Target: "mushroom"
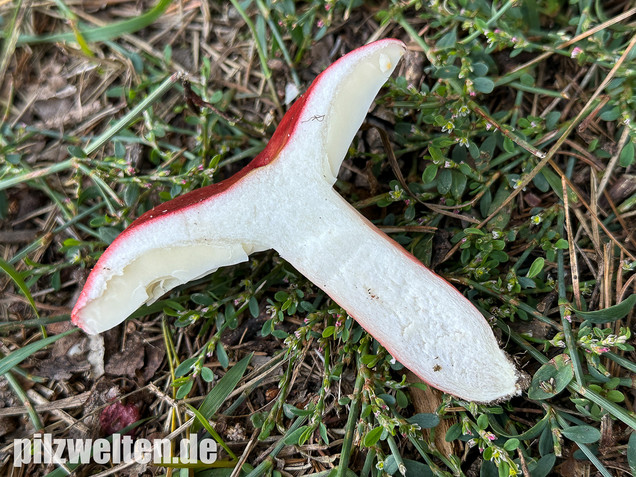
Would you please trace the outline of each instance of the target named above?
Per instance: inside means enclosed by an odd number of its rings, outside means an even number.
[[[221,267],[246,261],[251,253],[272,248],[342,307],[405,366],[434,387],[467,400],[490,403],[520,393],[518,372],[498,345],[491,328],[478,310],[451,285],[434,273],[355,210],[332,188],[342,161],[377,92],[391,74],[405,50],[403,42],[386,38],[348,53],[323,72],[287,112],[264,150],[234,176],[168,201],[143,214],[112,242],[92,271],[72,312],[72,321],[88,333],[99,333],[119,324],[142,304],[149,304],[176,286],[207,275]]]

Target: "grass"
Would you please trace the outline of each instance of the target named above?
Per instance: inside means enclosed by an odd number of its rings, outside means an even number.
[[[1,357],[0,443],[3,471],[13,468],[11,441],[43,429],[59,437],[97,437],[101,412],[114,398],[141,410],[137,436],[159,435],[177,439],[196,432],[209,433],[223,449],[217,467],[191,469],[159,468],[165,475],[403,475],[564,475],[568,472],[632,476],[636,471],[634,392],[634,215],[636,9],[627,1],[534,1],[380,2],[369,6],[355,1],[179,3],[110,6],[95,14],[59,0],[32,6],[27,2],[1,4],[4,34],[0,71],[4,71],[0,147]],[[462,401],[429,389],[410,375],[341,308],[272,252],[257,253],[250,262],[221,270],[181,288],[135,313],[125,325],[92,340],[72,331],[68,315],[89,270],[108,244],[134,219],[158,203],[230,176],[262,149],[285,110],[285,87],[293,84],[301,90],[329,63],[367,40],[396,36],[406,42],[410,52],[379,96],[364,128],[354,141],[336,186],[343,196],[414,255],[458,287],[491,321],[505,349],[532,378],[526,393],[510,401],[488,406]],[[186,70],[194,92],[214,108],[189,109],[179,79]],[[66,475],[65,466],[30,465],[29,475]],[[80,474],[125,470],[126,465],[92,464],[78,467]]]

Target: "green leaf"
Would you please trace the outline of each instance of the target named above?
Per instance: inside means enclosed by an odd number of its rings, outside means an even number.
[[[254,318],[258,318],[260,312],[258,303],[255,297],[253,295],[249,300],[248,305],[250,313]]]
[[[480,159],[480,151],[478,147],[474,142],[469,140],[468,145],[468,147],[471,157],[476,160]],[[470,167],[468,165],[464,164],[466,167]]]
[[[516,147],[514,141],[512,141],[509,137],[505,137],[503,143],[503,147],[505,151],[509,153],[513,153],[515,151]]]
[[[408,422],[412,424],[418,424],[422,428],[434,428],[439,424],[440,420],[438,414],[428,413],[419,413],[407,419]]]
[[[313,413],[313,409],[301,409],[289,404],[285,403],[283,406],[283,410],[286,416],[291,419],[295,416],[307,416]]]
[[[402,408],[406,408],[409,404],[409,402],[408,398],[405,393],[401,390],[397,390],[396,393],[396,399],[398,407]]]
[[[452,48],[456,45],[457,37],[457,32],[455,27],[453,29],[440,38],[436,43],[436,47],[440,49],[445,49]]]
[[[206,419],[210,419],[218,410],[225,401],[229,395],[235,388],[245,372],[253,354],[250,354],[234,365],[217,383],[199,406],[198,410]],[[196,422],[192,425],[195,432],[201,427]]]
[[[587,312],[574,310],[576,315],[595,324],[600,324],[609,323],[623,318],[632,310],[636,304],[636,294],[632,294],[620,303],[605,309]]]
[[[437,189],[439,193],[443,195],[447,194],[450,190],[452,185],[452,181],[453,177],[450,169],[442,169],[439,174],[437,182]]]
[[[546,117],[546,129],[549,130],[554,130],[556,127],[561,115],[561,111],[551,111]]]
[[[192,301],[196,303],[197,304],[204,306],[209,306],[214,304],[215,300],[212,299],[209,295],[200,293],[193,293],[190,297]]]
[[[403,462],[406,468],[406,477],[433,477],[433,474],[429,466],[421,462],[409,459],[404,459]]]
[[[30,305],[34,311],[36,317],[39,318],[39,314],[33,298],[31,294],[29,289],[22,278],[20,274],[11,264],[0,258],[0,267],[12,280],[27,299]]]
[[[109,246],[122,231],[114,227],[109,227],[105,226],[99,228],[98,231],[99,238]]]
[[[328,445],[330,441],[329,440],[326,427],[324,423],[320,422],[319,427],[319,431],[321,438],[322,439],[324,443]]]
[[[430,387],[426,384],[422,382],[418,383],[412,383],[408,386],[410,387],[423,390],[423,391],[427,391],[429,388]]]
[[[488,427],[489,419],[488,421],[488,416],[487,414],[483,414],[478,417],[477,421],[477,425],[480,430],[484,430]]]
[[[633,164],[635,159],[635,150],[634,143],[630,141],[625,145],[621,151],[619,158],[619,162],[622,167],[627,167]]]
[[[555,444],[553,438],[552,430],[550,426],[545,426],[545,427],[539,438],[539,447],[538,445],[539,454],[543,456],[551,454],[555,451]]]
[[[603,120],[604,121],[615,121],[620,115],[620,108],[617,106],[613,108],[605,111],[599,115],[599,119]]]
[[[0,375],[4,374],[36,352],[42,349],[60,339],[72,333],[77,332],[80,328],[72,328],[72,329],[54,336],[49,337],[29,344],[20,348],[1,359],[0,360]]]
[[[582,425],[578,426],[574,426],[561,430],[562,435],[567,438],[575,442],[583,444],[591,444],[598,441],[600,439],[601,435],[599,430],[591,426],[587,425]]]
[[[289,295],[287,292],[283,291],[279,291],[275,293],[274,297],[276,301],[282,302],[286,301],[289,297]]]
[[[192,366],[198,359],[198,357],[193,357],[187,359],[180,364],[175,371],[175,377],[181,377],[188,373],[192,367]]]
[[[535,82],[535,78],[531,75],[526,73],[523,73],[519,79],[520,83],[521,83],[527,86],[534,86]]]
[[[201,374],[200,372],[202,379],[206,382],[212,382],[214,379],[214,374],[210,368],[206,367],[202,367],[201,370]]]
[[[376,365],[379,358],[377,355],[371,354],[366,354],[368,355],[363,355],[361,358],[361,362],[367,366],[367,367],[372,368]]]
[[[229,359],[225,349],[222,343],[218,342],[216,346],[216,354],[219,361],[219,362],[224,369],[227,369],[229,365]]]
[[[73,157],[80,158],[86,158],[87,156],[86,152],[80,147],[78,146],[70,146],[68,147],[68,151]]]
[[[366,434],[364,438],[363,442],[366,447],[370,447],[374,445],[379,441],[384,429],[382,426],[373,429]]]
[[[277,329],[273,329],[275,330],[272,330],[271,334],[276,338],[284,340],[285,339],[290,335],[283,330]]]
[[[377,395],[377,397],[383,400],[387,405],[391,406],[395,405],[396,401],[396,400],[392,395],[384,393]]]
[[[455,423],[450,427],[446,433],[445,437],[445,441],[447,442],[451,442],[457,439],[462,435],[462,431],[461,424],[459,423]]]
[[[194,379],[188,379],[184,384],[179,387],[175,395],[176,399],[181,399],[185,398],[192,388],[194,383]]]
[[[539,172],[533,179],[532,181],[535,186],[542,192],[547,192],[550,188],[550,184],[547,180],[545,176],[542,172]]]
[[[131,184],[125,187],[123,198],[125,202],[129,207],[133,205],[139,196],[140,189],[137,184]]]
[[[440,68],[439,68],[434,72],[434,76],[438,78],[458,78],[460,72],[460,68],[455,66],[445,66]]]
[[[484,461],[480,469],[480,477],[499,477],[499,473],[497,467],[493,462],[488,460],[489,461]],[[487,451],[492,448],[487,448],[484,454],[484,458]]]
[[[328,326],[323,330],[322,335],[323,338],[326,338],[334,334],[335,330],[335,326]]]
[[[520,442],[518,439],[514,438],[510,439],[504,443],[504,446],[503,446],[505,450],[511,452],[515,450],[519,447]]]
[[[616,403],[621,402],[623,402],[625,398],[624,394],[620,391],[615,389],[607,392],[606,396],[608,400],[609,400]]]
[[[547,477],[550,473],[556,461],[556,456],[552,453],[545,455],[539,459],[535,467],[531,471],[531,477]]]
[[[285,444],[290,445],[295,445],[299,444],[302,434],[309,429],[309,426],[305,425],[306,426],[302,426],[291,433],[284,440]]]
[[[428,150],[429,153],[433,159],[434,160],[438,162],[441,162],[446,160],[445,156],[439,148],[431,145],[429,145]]]
[[[391,454],[385,459],[384,464],[383,471],[387,473],[389,475],[394,475],[398,470],[398,464],[393,454]]]
[[[473,85],[476,91],[487,94],[491,93],[494,89],[495,84],[492,80],[486,77],[479,77],[473,79]]]
[[[431,144],[435,146],[435,147],[442,148],[455,145],[456,144],[456,140],[452,138],[445,136],[440,136],[436,137],[431,140]],[[441,122],[443,123],[439,123],[439,125],[442,125],[445,121]],[[441,117],[443,121],[443,117],[439,116]],[[430,146],[429,148],[429,153],[430,151]]]
[[[485,76],[488,72],[488,67],[485,63],[481,62],[472,63],[473,73],[476,77]]]
[[[453,170],[451,171],[452,179],[451,192],[454,197],[459,200],[461,198],[466,186],[467,182],[467,177],[459,171]]]
[[[562,354],[557,356],[544,365],[535,373],[528,391],[528,396],[530,399],[541,400],[550,398],[558,394],[565,389],[572,379],[574,373],[572,363],[568,355]]]
[[[534,261],[530,267],[527,274],[527,277],[530,278],[536,277],[542,270],[544,266],[545,260],[541,257],[537,257]]]
[[[261,330],[261,336],[265,337],[271,334],[273,326],[273,321],[274,320],[270,319],[264,322]]]
[[[523,440],[529,440],[534,439],[539,436],[549,423],[549,416],[547,413],[540,421],[531,428],[521,434],[509,434],[498,422],[494,415],[489,415],[489,422],[491,427],[499,436],[509,438],[514,438],[520,441]]]
[[[422,181],[424,184],[428,184],[434,180],[436,175],[437,175],[438,167],[436,164],[429,164],[425,169],[425,170],[422,174]]]

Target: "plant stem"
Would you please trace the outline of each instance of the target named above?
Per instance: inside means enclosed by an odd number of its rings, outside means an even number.
[[[406,475],[406,468],[404,464],[403,460],[398,447],[393,436],[389,435],[387,438],[391,452],[397,462],[399,471],[402,475]]]
[[[489,27],[493,24],[510,8],[516,3],[516,0],[508,0],[508,2],[501,7],[487,22],[485,26]],[[460,43],[465,45],[468,44],[478,37],[482,32],[478,30],[467,37],[463,39]]]
[[[565,295],[564,262],[563,250],[559,249],[557,252],[558,278],[559,307],[565,340],[573,366],[576,381],[579,386],[583,386],[583,372],[577,348],[576,339],[573,334],[570,321],[570,314],[567,299]],[[560,228],[563,231],[562,225]]]
[[[353,397],[345,431],[342,448],[340,456],[340,461],[337,468],[336,477],[343,477],[346,473],[348,467],[356,424],[360,410],[362,388],[365,382],[365,378],[361,368],[364,365],[358,360],[358,372],[355,383]]]
[[[373,463],[375,459],[376,455],[376,453],[374,449],[370,448],[366,456],[363,468],[361,472],[360,477],[368,477],[373,467]]]
[[[285,441],[287,437],[303,425],[307,418],[307,415],[303,416],[299,416],[289,428],[283,437],[281,437],[277,444],[268,457],[249,473],[246,477],[258,477],[264,474],[274,466],[274,459],[285,446]]]

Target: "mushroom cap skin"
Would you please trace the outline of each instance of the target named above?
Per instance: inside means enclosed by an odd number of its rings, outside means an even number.
[[[521,392],[520,375],[498,345],[490,327],[479,311],[455,289],[364,218],[332,189],[339,167],[376,94],[389,77],[405,51],[404,43],[388,38],[363,46],[342,57],[319,75],[305,93],[290,107],[264,150],[239,172],[222,182],[199,189],[158,206],[142,215],[114,240],[95,265],[72,312],[72,322],[88,333],[99,333],[119,324],[144,303],[149,304],[180,284],[205,276],[219,268],[247,260],[250,253],[273,248],[349,313],[397,359],[432,386],[470,401],[491,402],[508,398]]]

